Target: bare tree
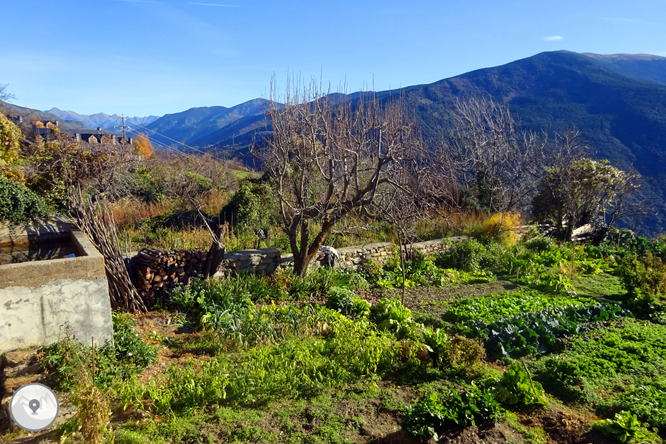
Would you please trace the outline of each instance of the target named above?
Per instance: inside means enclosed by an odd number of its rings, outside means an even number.
[[[7,88],[9,86],[6,84],[2,85],[1,83],[0,85],[0,101],[7,101],[15,99],[15,95],[10,92],[9,92]]]
[[[546,161],[548,144],[546,138],[539,137],[533,133],[519,131],[514,118],[507,107],[485,98],[472,98],[464,101],[457,101],[452,115],[453,125],[449,133],[435,149],[429,180],[436,181],[430,188],[439,192],[439,199],[452,207],[461,206],[463,198],[462,194],[463,190],[473,190],[481,208],[491,212],[507,211],[524,208],[529,204]]]
[[[401,301],[404,305],[406,284],[406,260],[408,255],[413,255],[413,251],[407,248],[418,239],[416,227],[416,222],[424,217],[427,217],[429,212],[435,208],[434,202],[428,199],[428,195],[432,195],[432,191],[426,188],[432,183],[426,179],[427,167],[419,160],[423,157],[419,155],[421,150],[413,149],[414,159],[408,159],[392,171],[392,181],[385,187],[385,191],[377,201],[373,203],[371,216],[375,219],[389,222],[395,228],[398,244],[398,250],[402,275],[402,292]]]
[[[369,213],[373,204],[379,201],[390,186],[395,186],[395,168],[413,157],[414,147],[419,145],[419,139],[399,100],[382,106],[373,96],[367,101],[363,96],[354,104],[346,97],[334,96],[337,102],[313,82],[309,87],[293,91],[288,87],[282,104],[278,103],[273,84],[268,115],[272,122],[273,132],[262,155],[278,196],[283,231],[288,235],[294,259],[294,272],[300,276],[305,275],[309,264],[335,226],[353,210]],[[316,232],[311,232],[314,220],[321,226]]]

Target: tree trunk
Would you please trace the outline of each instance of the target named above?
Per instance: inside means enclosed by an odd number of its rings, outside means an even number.
[[[322,228],[320,232],[307,250],[306,252],[304,247],[302,247],[298,254],[293,253],[294,261],[294,273],[296,276],[303,277],[307,274],[308,267],[312,260],[318,253],[320,248],[324,243],[326,239],[331,232],[334,225],[333,223],[326,223]],[[301,245],[307,245],[307,239],[301,238]],[[308,235],[310,234],[307,230],[301,232],[301,236]],[[292,246],[296,244],[296,239],[289,239]]]
[[[225,246],[221,243],[224,235],[224,231],[223,227],[218,225],[214,234],[213,242],[208,252],[203,268],[203,273],[204,279],[207,279],[214,275],[223,259],[225,252]]]

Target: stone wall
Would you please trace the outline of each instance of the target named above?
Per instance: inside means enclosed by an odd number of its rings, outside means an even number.
[[[339,264],[336,264],[336,268],[351,269],[356,270],[365,263],[371,260],[384,264],[393,254],[394,244],[387,242],[382,243],[373,243],[360,246],[345,247],[337,249],[340,259]],[[444,239],[440,239],[415,243],[409,247],[414,250],[419,250],[429,255],[439,252],[446,251],[450,246],[453,243],[469,239],[469,236],[460,236]],[[324,255],[320,253],[313,260],[309,266],[309,269],[314,269],[324,265],[325,261]],[[280,268],[293,266],[293,254],[286,254],[281,256]]]
[[[215,275],[217,277],[223,277],[232,274],[252,272],[271,274],[277,269],[281,262],[281,256],[279,250],[275,248],[258,249],[227,252]]]
[[[137,288],[146,301],[150,305],[156,293],[162,288],[170,289],[180,282],[188,284],[191,277],[200,274],[207,252],[199,250],[172,252],[143,249],[129,260]],[[271,274],[278,269],[291,267],[294,259],[292,254],[280,255],[280,251],[272,247],[252,250],[232,251],[226,253],[214,276],[223,277],[250,272]],[[368,261],[373,260],[383,264],[392,256],[393,244],[386,242],[337,249],[340,259],[335,268],[357,269]],[[447,250],[452,243],[468,239],[467,235],[415,243],[410,248],[431,254]],[[314,269],[324,265],[325,259],[323,254],[319,254],[312,261],[309,269]]]
[[[93,337],[95,343],[100,345],[113,340],[113,329],[111,319],[111,310],[107,279],[103,276],[92,279],[58,279],[36,287],[11,287],[0,289],[0,353],[22,348],[49,345],[57,341],[64,332],[64,327],[69,326],[77,341],[90,345]]]

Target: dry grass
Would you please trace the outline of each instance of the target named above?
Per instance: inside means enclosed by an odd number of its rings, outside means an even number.
[[[117,226],[124,227],[138,225],[142,220],[161,215],[173,210],[173,202],[146,203],[135,199],[125,198],[112,204],[110,208],[113,214]]]

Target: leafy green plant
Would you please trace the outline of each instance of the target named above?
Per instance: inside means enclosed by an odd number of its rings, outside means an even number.
[[[490,390],[478,388],[473,382],[470,386],[464,387],[462,391],[452,389],[443,395],[436,392],[428,392],[413,405],[407,406],[402,422],[402,427],[414,436],[426,439],[433,438],[436,442],[439,438],[437,430],[445,425],[452,424],[463,426],[475,425],[484,422],[496,422],[502,415],[504,410],[494,398]]]
[[[423,342],[427,347],[429,353],[435,366],[439,366],[443,364],[445,360],[447,352],[450,347],[450,342],[448,336],[443,330],[439,329],[434,330],[432,329],[424,329],[422,332]]]
[[[154,382],[121,392],[123,405],[141,404],[143,408],[164,415],[174,416],[210,405],[224,405],[228,403],[251,405],[276,399],[295,398],[312,395],[326,388],[361,379],[373,381],[395,369],[399,362],[399,346],[392,336],[378,331],[365,320],[351,321],[335,311],[320,308],[331,316],[321,324],[319,334],[312,337],[294,337],[283,342],[245,349],[233,354],[225,354],[205,360],[190,361],[171,365]],[[287,312],[281,312],[286,318]]]
[[[416,335],[418,326],[413,320],[411,310],[403,306],[401,302],[397,299],[388,299],[384,298],[379,300],[377,304],[372,308],[371,319],[377,326],[380,331],[386,331],[394,334],[400,339],[407,338],[416,339]]]
[[[330,290],[330,295],[326,305],[329,308],[338,311],[344,315],[356,318],[369,315],[370,311],[370,304],[358,297],[349,289],[337,287],[332,287]]]
[[[532,405],[540,405],[545,404],[545,393],[543,387],[539,382],[533,381],[526,368],[519,362],[514,362],[502,375],[496,382],[492,391],[495,398],[501,403],[506,406],[511,406],[522,407]]]
[[[523,290],[515,292],[510,292],[478,298],[463,299],[452,302],[444,315],[444,319],[453,322],[480,321],[490,323],[506,318],[519,315],[525,313],[542,311],[547,309],[572,306],[577,307],[592,306],[598,303],[594,300],[589,298],[566,296],[553,297],[534,290]]]
[[[627,442],[633,439],[643,439],[647,436],[644,428],[640,421],[637,418],[637,416],[629,411],[623,411],[616,413],[613,419],[606,419],[595,424],[595,428],[601,431],[605,434],[623,443]]]
[[[458,328],[465,334],[472,337],[480,337],[486,339],[485,347],[491,357],[514,356],[522,356],[530,354],[543,353],[561,348],[563,344],[561,339],[576,335],[592,329],[598,328],[598,322],[612,321],[622,316],[631,314],[616,304],[597,304],[593,306],[574,307],[570,306],[562,307],[524,314],[502,319],[493,323],[473,322],[464,324]]]
[[[141,339],[134,329],[132,320],[127,314],[114,312],[112,316],[114,327],[114,345],[107,344],[95,350],[95,384],[100,387],[108,387],[115,378],[127,379],[141,371],[146,367],[156,362],[157,358],[157,351]],[[48,371],[55,386],[61,389],[71,388],[76,385],[77,371],[82,367],[92,367],[90,347],[78,343],[75,337],[69,329],[65,329],[63,336],[58,342],[43,348],[40,352],[41,365]]]
[[[489,260],[486,249],[481,243],[474,239],[464,241],[455,243],[446,251],[442,253],[438,253],[435,257],[434,263],[439,267],[444,269],[451,268],[458,269],[469,272],[474,272],[479,271],[483,268],[483,260]]]
[[[620,410],[631,410],[640,420],[649,422],[660,429],[663,434],[666,428],[666,326],[628,320],[609,329],[599,329],[590,331],[577,340],[571,342],[565,351],[560,354],[548,356],[531,363],[530,367],[535,379],[541,382],[548,392],[566,401],[585,403],[595,410],[612,414]]]
[[[541,252],[554,250],[558,246],[553,238],[545,236],[539,236],[530,238],[524,242],[525,247],[529,250],[535,252]]]

